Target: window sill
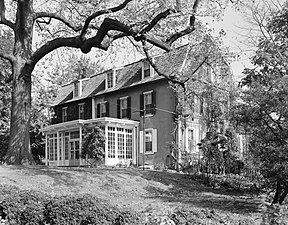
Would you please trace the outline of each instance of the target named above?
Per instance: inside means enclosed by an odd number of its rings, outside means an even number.
[[[151,151],[143,153],[146,155],[151,155],[155,153],[153,151],[149,152]]]

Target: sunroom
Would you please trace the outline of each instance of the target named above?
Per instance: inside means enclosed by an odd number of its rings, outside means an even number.
[[[105,146],[105,156],[104,165],[111,166],[119,164],[137,164],[138,134],[139,122],[131,120],[112,118],[107,117],[85,120],[77,120],[51,125],[40,130],[45,134],[45,164],[51,166],[83,166],[87,165],[87,159],[81,159],[82,143],[85,132],[93,132],[93,128],[97,126],[103,129],[106,141]]]

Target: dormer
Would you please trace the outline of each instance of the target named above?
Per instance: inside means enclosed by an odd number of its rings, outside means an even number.
[[[148,77],[153,77],[154,75],[154,70],[151,65],[147,59],[144,59],[142,62],[142,79],[144,79]]]
[[[85,79],[81,79],[74,82],[73,97],[73,98],[80,97],[82,95],[83,89],[83,81],[90,79],[88,78],[83,78]]]
[[[113,70],[109,70],[106,74],[105,86],[107,90],[108,89],[113,88],[116,84],[117,82],[116,69],[111,69]]]

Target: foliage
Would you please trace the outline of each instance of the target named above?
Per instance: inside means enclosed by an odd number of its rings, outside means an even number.
[[[0,202],[0,214],[8,224],[14,225],[23,224],[35,225],[42,224],[117,224],[121,225],[122,224],[139,224],[140,218],[136,213],[118,209],[92,195],[84,194],[86,195],[66,196],[54,197],[40,192],[20,190],[11,186],[0,185],[0,191],[1,195]]]
[[[104,133],[102,129],[98,127],[93,128],[93,132],[90,132],[86,134],[83,140],[82,147],[82,153],[81,157],[85,159],[88,155],[88,158],[94,160],[94,163],[98,161],[99,162],[103,161],[105,156],[105,137]]]
[[[249,150],[257,162],[264,177],[268,179],[276,191],[274,196],[273,203],[282,203],[288,192],[288,163],[288,147],[287,143],[288,137],[288,107],[287,68],[287,32],[286,28],[287,22],[281,15],[285,15],[288,10],[287,5],[273,17],[267,27],[267,31],[269,32],[269,36],[263,36],[259,43],[258,49],[252,61],[256,67],[252,69],[246,69],[244,72],[246,76],[242,80],[240,84],[242,88],[241,99],[233,108],[233,118],[241,131],[249,134]]]

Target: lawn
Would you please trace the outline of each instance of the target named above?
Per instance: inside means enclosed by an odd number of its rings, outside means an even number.
[[[0,166],[0,185],[12,185],[24,190],[35,190],[55,196],[64,195],[84,194],[88,193],[96,196],[104,201],[108,201],[112,205],[125,210],[135,211],[147,218],[156,221],[155,224],[160,224],[160,218],[172,218],[179,224],[260,224],[261,220],[261,198],[256,196],[246,195],[239,193],[228,192],[224,190],[215,190],[205,186],[189,178],[187,175],[175,172],[145,170],[145,171],[129,168],[50,168],[43,166],[28,167],[16,166]]]

